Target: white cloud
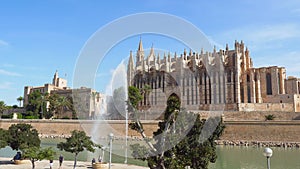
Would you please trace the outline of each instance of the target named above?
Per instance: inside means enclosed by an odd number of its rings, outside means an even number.
[[[0,89],[12,89],[12,84],[14,83],[8,82],[3,82],[5,83],[0,83]]]
[[[4,41],[5,40],[0,40],[0,46],[8,46],[9,45],[8,42]]]
[[[14,72],[12,72],[1,69],[0,70],[0,75],[14,76],[20,76],[22,75]]]
[[[11,68],[16,66],[12,64],[8,64],[6,63],[1,65],[3,66],[1,67],[4,67]]]
[[[242,40],[251,47],[252,50],[257,50],[261,48],[272,48],[272,46],[278,46],[278,44],[281,44],[283,40],[286,40],[300,38],[300,25],[294,24],[276,24],[278,25],[256,26],[250,26],[231,30],[223,32],[220,33],[222,34],[217,35],[215,39],[218,40],[218,39],[222,42],[228,42],[228,40]],[[276,42],[278,43],[273,43]]]
[[[300,77],[300,58],[299,60],[300,56],[300,51],[293,51],[295,52],[290,52],[285,54],[282,58],[285,58],[280,60],[279,59],[279,63],[286,67],[287,75],[291,75],[295,76]]]
[[[287,52],[283,54],[278,57],[274,56],[274,55],[262,57],[257,57],[256,60],[258,64],[255,64],[255,67],[271,66],[275,66],[276,65],[281,67],[285,67],[287,72],[287,76],[295,76],[300,77],[300,55],[300,51],[293,51],[291,52]]]

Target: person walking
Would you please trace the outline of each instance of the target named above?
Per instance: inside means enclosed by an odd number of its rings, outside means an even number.
[[[53,159],[50,159],[50,169],[53,169]]]
[[[62,155],[63,154],[60,154],[59,159],[59,168],[61,168],[64,158]]]

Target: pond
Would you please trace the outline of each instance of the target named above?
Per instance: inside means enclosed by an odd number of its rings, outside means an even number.
[[[267,168],[266,164],[266,158],[262,155],[264,148],[254,147],[248,147],[218,146],[217,151],[218,157],[216,163],[210,164],[209,169],[263,169]],[[300,169],[300,149],[294,148],[272,148],[273,152],[273,156],[271,158],[271,169]],[[42,147],[53,147],[57,153],[56,160],[61,153],[65,158],[65,160],[74,160],[74,155],[70,153],[59,151],[56,147],[57,143],[65,140],[59,139],[42,139]],[[100,150],[96,150],[95,153],[90,153],[86,152],[80,153],[78,159],[82,161],[91,161],[92,157],[97,159],[102,152]],[[16,153],[16,151],[12,151],[10,147],[5,148],[0,150],[0,157],[13,157]],[[119,152],[116,154],[121,154],[124,152],[124,148],[121,142],[114,141],[113,146],[113,152]],[[118,163],[123,163],[125,159],[123,156],[113,155],[112,161]],[[142,161],[132,159],[128,158],[128,163],[138,165],[146,165],[146,163]],[[108,152],[104,152],[104,161],[108,161]],[[130,152],[127,154],[130,155]]]

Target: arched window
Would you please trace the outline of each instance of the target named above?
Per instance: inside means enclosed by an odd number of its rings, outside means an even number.
[[[272,84],[271,73],[266,73],[266,85],[267,95],[272,95]]]
[[[277,76],[278,76],[278,86],[279,94],[283,94],[282,93],[281,87],[282,89],[281,82],[281,77],[279,72]]]
[[[227,74],[227,82],[229,82],[230,84],[231,80],[231,71],[228,71]]]

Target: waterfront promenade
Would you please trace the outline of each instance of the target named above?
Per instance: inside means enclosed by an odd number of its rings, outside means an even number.
[[[28,163],[19,165],[16,165],[11,162],[11,158],[6,158],[0,157],[0,168],[3,169],[31,169],[32,167],[31,163],[28,160]],[[132,165],[118,164],[113,163],[115,164],[112,164],[112,169],[147,169],[147,167],[136,166]],[[39,161],[35,162],[36,167],[34,168],[39,169],[48,169],[50,168],[48,160],[41,160],[43,161]],[[78,160],[76,169],[92,169],[92,167],[91,162],[85,162],[79,161]],[[61,169],[69,169],[73,168],[74,161],[64,161]],[[58,160],[54,160],[53,169],[57,169],[59,168],[59,164]]]

